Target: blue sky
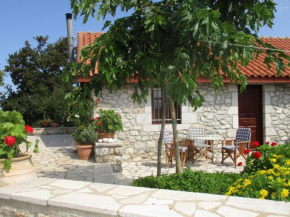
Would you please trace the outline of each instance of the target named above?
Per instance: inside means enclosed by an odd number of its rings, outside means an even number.
[[[58,38],[67,36],[66,27],[65,13],[71,13],[70,4],[70,0],[0,0],[1,15],[0,22],[1,33],[0,36],[0,69],[3,69],[7,63],[8,55],[14,53],[24,46],[25,40],[28,40],[33,45],[35,45],[33,37],[43,35],[41,36],[49,35],[49,42],[55,42]],[[274,25],[272,29],[265,27],[260,31],[259,36],[286,37],[290,37],[290,27],[289,23],[290,17],[290,0],[276,0],[276,3],[278,3],[276,17],[274,21]],[[78,18],[77,20],[73,20],[73,28],[74,36],[76,37],[78,31],[101,31],[104,22],[98,22],[95,18],[90,18],[86,24],[82,24],[82,19]],[[7,75],[5,78],[5,84],[11,84],[11,80]],[[119,17],[125,15],[119,13]],[[0,91],[4,89],[1,87]]]

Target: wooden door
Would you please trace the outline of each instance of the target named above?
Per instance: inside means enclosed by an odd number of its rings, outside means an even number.
[[[248,85],[246,89],[246,90],[241,93],[238,94],[238,98],[239,118],[239,127],[242,128],[251,128],[251,141],[257,141],[261,143],[259,144],[263,144],[263,123],[262,116],[263,118],[262,101],[262,86],[260,85]]]

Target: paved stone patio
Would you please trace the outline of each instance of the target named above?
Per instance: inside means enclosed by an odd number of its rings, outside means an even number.
[[[37,171],[38,177],[54,178],[59,179],[66,179],[82,181],[96,182],[100,182],[114,184],[124,184],[126,185],[130,183],[132,179],[138,179],[136,178],[152,175],[156,175],[156,162],[122,162],[123,172],[122,173],[113,173],[110,165],[94,163],[93,157],[88,161],[80,160],[77,153],[73,147],[74,141],[70,135],[40,135],[38,136],[29,136],[28,140],[33,142],[37,139],[39,139],[39,154],[34,154],[32,159]],[[203,160],[195,162],[194,164],[190,163],[187,165],[193,170],[201,170],[209,172],[232,172],[239,173],[244,167],[237,167],[235,170],[233,163],[226,163],[222,165],[218,162],[211,163]],[[167,169],[164,162],[162,169],[162,174],[170,174],[175,172],[175,166],[174,164]]]

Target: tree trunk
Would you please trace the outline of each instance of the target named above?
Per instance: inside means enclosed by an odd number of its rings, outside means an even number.
[[[162,148],[162,144],[165,126],[165,120],[166,110],[167,102],[165,92],[163,89],[163,99],[162,103],[163,107],[162,112],[162,123],[161,127],[160,134],[158,142],[158,151],[157,168],[157,176],[160,176],[161,174],[161,160]]]
[[[171,97],[169,97],[170,110],[171,114],[172,123],[173,135],[173,139],[175,152],[176,168],[176,173],[180,174],[181,172],[182,174],[181,159],[180,161],[179,147],[177,131],[177,123],[175,110],[174,105],[174,103]]]

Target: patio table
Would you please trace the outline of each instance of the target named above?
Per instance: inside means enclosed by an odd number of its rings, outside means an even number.
[[[222,140],[222,137],[218,135],[206,135],[208,136],[196,137],[192,140],[194,141],[195,140],[205,140],[208,145],[210,145],[210,147],[203,147],[207,150],[206,151],[204,155],[205,159],[210,159],[213,163],[214,155],[214,141]],[[213,156],[208,156],[207,153],[207,151],[210,151],[212,155]]]

